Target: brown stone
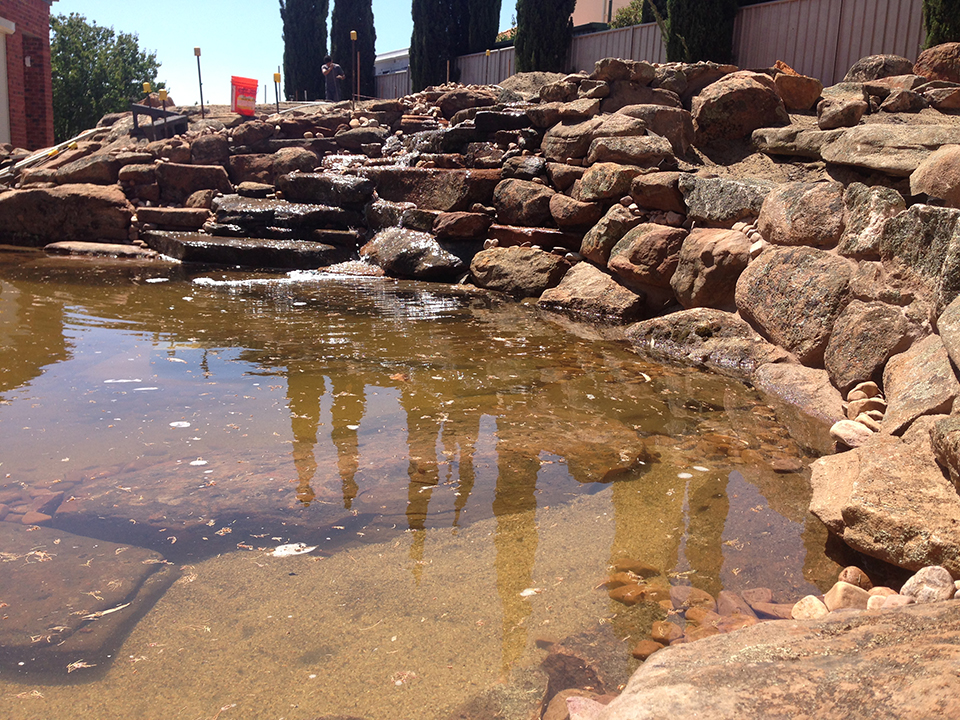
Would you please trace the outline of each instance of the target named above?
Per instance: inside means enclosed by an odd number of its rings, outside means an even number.
[[[493,221],[492,217],[483,213],[458,212],[454,213],[441,213],[434,222],[433,231],[439,239],[468,239],[483,238]]]
[[[811,595],[807,595],[796,603],[793,608],[791,613],[791,617],[796,620],[812,620],[821,618],[827,615],[829,611],[823,601],[818,597]]]
[[[67,240],[96,242],[101,241],[128,241],[133,208],[119,187],[84,184],[62,186],[47,189],[35,188],[0,192],[0,237],[6,243],[36,246]]]
[[[588,260],[605,267],[613,248],[624,236],[628,231],[642,222],[641,217],[618,203],[612,206],[596,225],[587,232],[583,239],[579,252]]]
[[[611,599],[628,606],[635,605],[644,599],[644,588],[636,584],[622,586],[609,590],[608,594]]]
[[[397,167],[371,167],[362,169],[362,175],[375,181],[377,194],[383,199],[394,202],[414,202],[418,208],[446,211],[458,211],[467,210],[476,203],[490,206],[494,190],[500,181],[500,170],[450,170]]]
[[[651,224],[641,224],[627,232],[611,250],[607,268],[629,286],[644,285],[656,287],[669,288],[671,279],[679,263],[680,251],[688,232],[684,229]]]
[[[806,111],[812,108],[817,102],[823,89],[823,85],[818,79],[805,76],[780,73],[775,78],[776,87],[787,111]]]
[[[540,297],[545,291],[558,285],[571,266],[567,260],[554,254],[531,248],[517,247],[497,248],[480,251],[474,256],[470,265],[470,271],[475,283],[480,287],[507,293],[515,297]]]
[[[692,230],[684,240],[679,253],[677,268],[669,282],[683,308],[706,307],[731,310],[735,309],[734,297],[738,279],[749,263],[751,242],[748,237],[739,231],[710,228]]]
[[[639,207],[685,214],[686,210],[683,195],[679,190],[678,181],[680,176],[680,172],[656,172],[642,174],[635,177],[631,185],[630,194]]]
[[[838,581],[824,596],[824,604],[829,611],[846,608],[861,609],[866,609],[869,596],[866,590],[842,581]]]
[[[727,75],[708,86],[693,99],[692,112],[696,129],[696,141],[698,145],[707,145],[720,141],[746,137],[754,130],[761,127],[784,125],[790,122],[773,80],[763,74],[741,71]]]
[[[888,407],[882,425],[884,432],[900,435],[914,420],[923,415],[949,414],[952,409],[960,387],[951,365],[948,354],[939,336],[933,335],[918,342],[905,352],[890,358],[885,369],[883,381]]]
[[[713,611],[716,609],[716,601],[714,597],[707,592],[691,586],[673,586],[670,590],[670,598],[675,609],[686,609],[694,607],[704,608]]]
[[[683,631],[677,624],[667,621],[657,621],[653,623],[651,630],[651,639],[666,646],[683,635]]]
[[[577,315],[627,322],[634,320],[642,315],[644,306],[644,298],[619,284],[610,276],[588,263],[577,263],[564,277],[558,286],[548,290],[541,295],[538,305],[548,309],[565,311]]]
[[[630,654],[635,658],[641,660],[645,660],[656,652],[663,649],[665,645],[651,639],[645,639],[636,644]]]
[[[559,228],[581,228],[593,226],[603,216],[603,207],[600,203],[578,201],[560,193],[556,193],[550,197],[549,209],[554,221]]]
[[[920,53],[912,70],[915,74],[930,80],[937,80],[955,83],[960,83],[960,42],[948,42],[929,48]]]
[[[780,185],[767,195],[760,212],[757,227],[764,239],[776,245],[805,245],[828,248],[837,244],[844,229],[844,207],[843,202],[844,188],[841,183],[818,183],[792,182]]]
[[[632,181],[640,172],[639,168],[629,165],[624,165],[613,162],[600,162],[587,169],[581,179],[580,192],[580,200],[587,202],[605,200],[618,199],[629,193]]]
[[[960,207],[960,146],[954,145],[940,148],[921,161],[917,168],[910,176],[910,191],[912,195],[924,194],[942,200],[947,206],[956,208]]]

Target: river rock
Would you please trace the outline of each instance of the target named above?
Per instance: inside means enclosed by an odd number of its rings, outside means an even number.
[[[642,167],[658,167],[673,158],[673,149],[668,140],[658,135],[646,135],[644,136],[618,137],[598,137],[593,140],[588,150],[587,161],[590,164],[602,162],[619,163]]]
[[[667,288],[679,262],[680,250],[687,235],[687,230],[654,224],[641,224],[627,232],[611,251],[607,267],[628,286],[645,285]]]
[[[595,117],[579,122],[566,120],[550,128],[545,134],[541,143],[541,149],[545,158],[555,161],[564,162],[568,159],[577,159],[585,157],[593,140],[593,134],[604,122],[600,117]]]
[[[177,576],[159,554],[140,548],[74,535],[59,529],[31,528],[4,522],[0,524],[0,541],[4,554],[3,622],[0,626],[0,659],[23,670],[41,670],[66,675],[67,664],[80,660],[99,665],[110,663],[109,654],[139,616],[149,608]]]
[[[784,351],[761,338],[748,324],[733,314],[709,308],[695,308],[640,322],[630,326],[625,334],[637,353],[658,361],[666,361],[706,368],[747,380],[761,364],[781,362],[787,356]]]
[[[710,228],[692,230],[682,243],[676,270],[670,282],[678,300],[687,309],[698,307],[709,307],[731,310],[735,309],[734,296],[738,279],[750,261],[750,239],[740,231]]]
[[[451,281],[457,279],[467,268],[460,258],[443,248],[432,234],[399,228],[388,228],[376,234],[373,239],[361,248],[360,253],[362,257],[382,268],[389,276],[409,279],[443,281]]]
[[[960,572],[960,535],[956,530],[960,509],[960,496],[937,464],[930,442],[930,429],[939,417],[923,417],[900,437],[877,433],[865,446],[839,454],[820,458],[812,464],[810,510],[849,546],[860,552],[898,566],[914,570],[933,564],[942,565],[954,574]]]
[[[910,176],[910,191],[912,195],[924,194],[942,200],[947,206],[956,208],[960,206],[960,146],[955,146],[942,147],[931,154],[919,164],[917,168]]]
[[[99,242],[127,242],[134,209],[118,186],[105,186],[81,184],[40,189],[12,190],[0,193],[0,238],[4,242],[17,245],[40,246],[64,240]]]
[[[872,438],[874,431],[870,428],[860,422],[848,419],[842,419],[832,425],[829,432],[832,438],[842,445],[848,448],[852,448],[859,447],[865,444]]]
[[[861,588],[846,582],[838,581],[824,596],[824,603],[827,609],[831,611],[850,608],[857,609],[866,609],[869,596],[867,592]]]
[[[328,173],[298,172],[279,175],[276,186],[283,192],[283,197],[290,202],[319,204],[337,207],[362,207],[373,199],[375,186],[374,181],[366,177]]]
[[[480,287],[500,291],[516,297],[540,297],[546,290],[557,286],[571,266],[570,262],[557,255],[532,248],[520,247],[508,247],[487,249],[477,253],[470,262],[470,270],[475,283]]]
[[[695,134],[692,116],[689,111],[681,108],[652,104],[644,105],[631,105],[620,108],[617,113],[638,119],[643,122],[649,132],[654,133],[667,139],[670,143],[674,153],[679,156],[684,156],[693,143]]]
[[[789,118],[772,79],[766,75],[744,71],[727,75],[708,86],[693,99],[692,113],[696,130],[696,141],[698,146],[728,139],[739,139],[747,136],[759,127],[784,125],[789,123]]]
[[[583,239],[579,253],[589,260],[601,266],[606,266],[611,250],[624,236],[628,231],[642,222],[643,218],[618,203],[612,206],[596,225],[587,232]]]
[[[558,286],[543,293],[538,302],[538,306],[553,310],[560,310],[583,316],[626,322],[638,319],[644,311],[644,297],[619,284],[615,279],[589,263],[580,262],[567,272]]]
[[[843,79],[843,82],[865,82],[887,77],[901,75],[914,72],[914,65],[906,58],[890,54],[880,54],[864,57],[857,61],[848,71]]]
[[[678,181],[678,187],[683,196],[688,216],[694,220],[715,226],[730,227],[738,221],[759,215],[765,198],[777,184],[766,180],[752,179],[702,178],[688,174],[680,174]]]
[[[912,598],[918,604],[942,601],[952,599],[955,591],[954,579],[946,568],[939,566],[929,566],[921,569],[904,583],[900,591],[901,596]]]
[[[537,227],[549,224],[552,220],[550,209],[550,201],[555,191],[543,185],[524,180],[508,179],[500,182],[494,191],[493,204],[497,211],[497,219],[501,224]]]
[[[838,317],[825,351],[824,360],[825,367],[833,383],[845,396],[858,383],[870,380],[881,381],[884,365],[890,357],[905,350],[912,340],[910,326],[901,309],[881,302],[864,303],[853,299]]]
[[[835,322],[848,302],[850,280],[854,271],[848,261],[818,249],[801,247],[771,247],[754,260],[741,275],[736,288],[736,304],[742,316],[775,343],[795,354],[801,363],[812,366],[822,365],[824,353]]]
[[[198,190],[211,189],[227,194],[234,191],[223,165],[190,165],[170,162],[157,165],[157,177],[161,192],[161,197],[164,201],[172,203],[182,203],[192,194]]]
[[[960,386],[952,368],[949,356],[939,336],[933,334],[913,345],[909,350],[893,357],[888,362],[882,379],[888,407],[882,423],[883,431],[893,434],[901,434],[914,420],[923,415],[949,414],[960,390]]]
[[[826,616],[829,611],[823,601],[818,597],[811,595],[807,595],[796,603],[793,607],[791,614],[792,618],[796,620],[815,620]]]
[[[960,127],[953,125],[903,125],[869,124],[847,129],[821,148],[821,156],[825,162],[882,172],[892,176],[907,177],[933,152],[946,144],[960,144]]]
[[[776,411],[779,422],[788,429],[791,437],[804,447],[820,453],[832,452],[833,440],[830,434],[830,427],[844,418],[841,394],[831,384],[826,371],[790,363],[769,363],[757,367],[752,377],[754,386],[763,393],[768,402]]]
[[[499,170],[456,170],[398,167],[364,167],[359,174],[374,180],[379,198],[395,202],[414,202],[419,208],[443,211],[456,211],[469,210],[473,204],[478,203],[487,206],[491,204],[494,189],[501,179]]]
[[[641,171],[638,167],[611,162],[600,162],[589,167],[584,173],[581,180],[579,199],[585,202],[618,199],[628,194],[633,180]]]
[[[911,71],[929,80],[937,80],[955,83],[960,83],[960,42],[948,42],[927,49],[921,52]]]
[[[844,231],[837,248],[839,254],[848,257],[873,260],[880,257],[879,248],[882,231],[886,221],[906,209],[903,197],[895,190],[880,186],[871,188],[861,183],[852,183],[845,189],[843,197],[844,211]]]
[[[953,672],[958,655],[954,645],[942,639],[960,633],[956,602],[909,607],[895,612],[805,621],[788,620],[764,623],[741,631],[664,649],[648,659],[632,677],[621,695],[600,715],[601,720],[644,720],[708,718],[712,720],[739,720],[745,717],[795,717],[799,708],[812,717],[836,716],[838,708],[854,708],[852,714],[862,717],[946,717],[960,712],[960,678]],[[824,655],[824,637],[830,637],[830,655]],[[890,677],[902,678],[902,682],[890,683]]]
[[[776,245],[807,245],[828,248],[837,244],[844,229],[843,220],[843,204],[844,186],[839,183],[821,183],[792,182],[782,184],[771,191],[764,200],[757,223],[758,229],[765,240]]]

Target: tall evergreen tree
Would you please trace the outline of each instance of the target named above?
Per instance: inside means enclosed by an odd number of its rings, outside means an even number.
[[[517,0],[516,68],[518,72],[535,71],[563,71],[572,38],[572,16],[577,0]]]
[[[413,0],[412,5],[413,28],[410,51],[410,62],[411,84],[414,91],[419,91],[428,86],[441,84],[446,81],[446,62],[451,56],[451,48],[455,43],[450,42],[450,29],[455,20],[451,7],[450,0]]]
[[[353,43],[350,36],[351,31],[356,31],[358,36],[355,47],[356,51],[359,55],[360,91],[361,96],[372,97],[376,94],[375,53],[376,34],[371,0],[334,0],[330,37],[332,60],[341,66],[346,77],[344,81],[344,97],[352,95],[357,86],[355,72],[356,60]]]
[[[501,7],[501,0],[467,0],[468,12],[468,19],[466,36],[467,40],[467,48],[466,52],[471,53],[481,52],[489,48],[495,43],[498,32]]]
[[[329,8],[329,0],[279,0],[280,10],[283,26],[284,54],[284,95],[289,98],[322,99],[325,95],[324,79],[319,69],[327,52],[327,19]]]
[[[738,0],[667,0],[667,14],[668,12],[666,47],[668,61],[694,62],[701,61],[729,62],[732,57],[733,29],[734,21],[739,5]]]
[[[960,0],[922,0],[924,24],[926,32],[925,48],[948,42],[960,42]]]

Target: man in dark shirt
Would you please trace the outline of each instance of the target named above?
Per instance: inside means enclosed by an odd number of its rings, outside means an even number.
[[[337,102],[341,101],[340,81],[346,77],[340,65],[332,62],[331,56],[327,55],[324,59],[324,64],[321,69],[325,79],[325,99],[330,102]]]

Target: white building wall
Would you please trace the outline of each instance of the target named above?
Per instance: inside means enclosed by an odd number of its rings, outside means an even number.
[[[0,17],[0,143],[9,143],[11,139],[9,107],[9,97],[7,75],[6,46],[6,35],[15,33],[15,23]]]

